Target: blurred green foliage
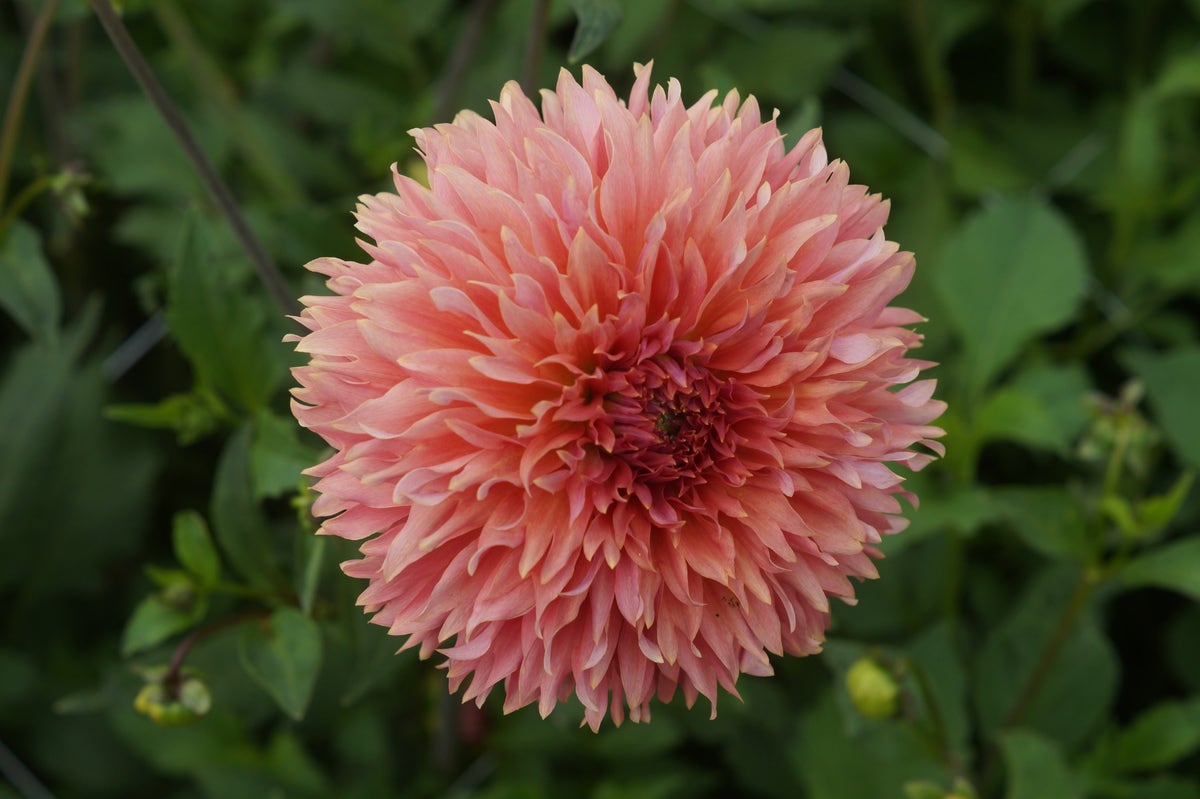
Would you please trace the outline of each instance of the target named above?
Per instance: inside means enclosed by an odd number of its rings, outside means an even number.
[[[1200,1],[1170,0],[554,0],[541,18],[536,0],[290,0],[279,2],[125,0],[124,20],[298,296],[322,290],[301,265],[319,255],[353,256],[353,198],[388,186],[390,164],[414,168],[410,130],[486,104],[509,78],[547,87],[562,67],[584,58],[621,86],[632,82],[632,62],[654,59],[656,77],[678,76],[688,97],[735,86],[776,108],[791,139],[820,123],[830,152],[894,203],[889,236],[917,254],[919,269],[905,302],[928,316],[926,345],[947,401],[948,457],[910,480],[922,503],[854,607],[838,607],[825,654],[779,662],[775,679],[745,678],[712,722],[707,707],[660,706],[651,724],[583,731],[569,708],[548,718],[459,705],[436,670],[365,621],[337,565],[353,547],[314,536],[302,468],[320,459],[321,444],[293,426],[286,409],[289,324],[268,298],[170,133],[138,90],[83,0],[63,0],[33,61],[0,219],[0,797],[273,797],[728,797],[855,799],[951,797],[1198,799],[1200,792],[1200,506],[1189,472],[1200,464]],[[0,84],[18,86],[18,66],[47,0],[0,1]],[[863,716],[846,686],[869,671],[871,685],[895,690]]]

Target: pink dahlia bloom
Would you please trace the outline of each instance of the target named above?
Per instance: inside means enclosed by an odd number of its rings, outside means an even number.
[[[298,349],[312,360],[296,370],[295,415],[336,451],[313,470],[324,533],[362,541],[362,558],[345,564],[346,574],[369,581],[359,600],[369,614],[425,657],[442,655],[452,688],[479,702],[503,682],[506,711],[537,702],[543,716],[572,693],[583,703],[587,724],[649,719],[651,697],[717,700],[718,685],[733,694],[739,673],[770,674],[768,653],[805,655],[821,648],[832,596],[853,602],[852,577],[873,578],[880,537],[903,528],[897,496],[908,496],[889,463],[920,469],[938,452],[934,380],[913,381],[928,363],[908,358],[919,314],[887,305],[910,282],[914,259],[884,237],[889,204],[850,181],[845,163],[828,160],[817,130],[788,150],[753,98],[709,94],[687,107],[676,81],[650,90],[650,68],[641,67],[627,103],[587,67],[580,86],[565,70],[538,110],[514,83],[504,87],[491,122],[473,113],[413,134],[428,166],[430,188],[396,173],[396,192],[362,197],[356,214],[367,263],[320,258],[308,267],[328,276],[332,296],[306,297]]]

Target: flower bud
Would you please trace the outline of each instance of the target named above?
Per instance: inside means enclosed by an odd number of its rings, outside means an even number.
[[[846,687],[851,700],[859,712],[868,718],[885,719],[894,716],[898,710],[899,687],[893,675],[875,660],[869,657],[860,659],[848,671],[846,677]]]

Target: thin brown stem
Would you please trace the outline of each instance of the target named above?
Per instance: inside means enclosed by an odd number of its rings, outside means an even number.
[[[1035,699],[1074,627],[1075,623],[1085,607],[1094,586],[1094,580],[1086,571],[1081,577],[1070,599],[1021,692],[1011,705],[1001,724],[1002,728],[1016,727],[1021,722]]]
[[[163,684],[172,695],[178,688],[185,660],[195,645],[216,633],[251,619],[264,618],[268,615],[268,611],[261,609],[242,611],[217,620],[194,630],[179,643],[173,652],[166,673],[163,678]]]
[[[1076,622],[1086,606],[1098,581],[1097,575],[1088,569],[1081,576],[1064,610],[1020,692],[1009,707],[996,732],[1019,726],[1037,697],[1070,635]],[[981,772],[980,784],[985,786],[990,783],[999,765],[998,741],[994,741]]]
[[[549,4],[548,0],[535,0],[529,33],[529,39],[526,46],[521,76],[521,85],[527,95],[532,95],[537,89],[537,82],[541,64]]]
[[[62,164],[73,160],[74,154],[65,126],[65,120],[68,115],[62,101],[62,93],[57,85],[50,58],[40,58],[37,63],[36,74],[38,101],[42,113],[45,136],[50,146],[54,162]],[[32,9],[21,3],[16,3],[20,24],[27,40],[32,34],[37,19]]]
[[[439,122],[447,121],[454,110],[461,85],[478,50],[488,24],[498,8],[500,0],[477,0],[456,43],[442,78],[439,88],[434,113],[434,121]]]
[[[303,203],[305,197],[303,188],[280,161],[278,155],[253,126],[249,124],[233,83],[221,70],[216,61],[204,48],[183,11],[173,0],[157,0],[151,7],[172,48],[181,54],[193,82],[206,104],[216,110],[229,127],[234,144],[258,180],[270,190],[279,201],[289,204]]]
[[[285,280],[251,229],[231,192],[199,145],[183,117],[155,75],[118,15],[108,0],[92,0],[92,4],[102,25],[133,76],[161,116],[182,148],[215,204],[224,216],[252,263],[260,279],[275,302],[286,313],[297,313],[298,305]]]
[[[0,209],[3,209],[14,154],[29,91],[49,28],[59,5],[60,0],[48,0],[42,8],[35,21],[16,73],[0,129]]]

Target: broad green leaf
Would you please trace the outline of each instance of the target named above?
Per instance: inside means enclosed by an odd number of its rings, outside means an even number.
[[[1051,558],[1064,558],[1083,561],[1087,555],[1086,523],[1075,499],[1060,486],[1006,486],[993,489],[993,495],[1015,534],[1032,549]]]
[[[190,628],[199,621],[203,614],[204,607],[201,601],[193,601],[189,607],[179,607],[166,601],[158,594],[154,594],[142,600],[135,609],[126,626],[122,637],[121,654],[126,657],[157,645],[176,634]]]
[[[270,341],[266,331],[265,300],[260,300],[255,292],[248,292],[225,272],[223,261],[213,257],[204,243],[198,220],[194,216],[185,227],[179,255],[169,271],[169,300],[167,316],[172,335],[192,364],[202,383],[219,391],[243,410],[254,412],[264,406],[285,373],[285,349]]]
[[[1117,573],[1120,581],[1127,588],[1147,586],[1177,591],[1200,602],[1200,535],[1194,535],[1185,539],[1167,543],[1135,558]]]
[[[577,27],[567,55],[569,63],[577,63],[599,46],[619,23],[622,17],[621,4],[616,0],[570,0],[577,17]]]
[[[66,602],[92,603],[112,590],[114,575],[127,573],[137,562],[159,490],[158,474],[165,452],[155,449],[145,436],[105,421],[99,413],[111,392],[96,361],[80,361],[80,352],[94,344],[98,307],[88,302],[52,343],[32,340],[0,349],[0,469],[0,591],[10,609],[4,639],[22,629],[39,629],[40,615],[21,610]],[[73,622],[98,632],[80,617]]]
[[[1200,415],[1195,412],[1196,397],[1200,396],[1200,347],[1187,347],[1161,354],[1144,351],[1131,351],[1124,354],[1121,361],[1145,382],[1148,399],[1160,423],[1175,451],[1182,460],[1200,469]]]
[[[277,581],[278,571],[269,535],[267,521],[253,494],[250,460],[250,449],[253,430],[251,424],[243,424],[227,441],[217,466],[209,516],[218,543],[234,570],[251,585],[268,588]]]
[[[1089,417],[1086,399],[1093,388],[1086,371],[1080,363],[1064,363],[1033,366],[1020,372],[1007,386],[1036,397],[1051,417],[1056,429],[1054,441],[1060,454],[1065,454],[1088,423]]]
[[[1017,442],[1033,448],[1065,452],[1068,442],[1064,440],[1062,432],[1051,415],[1049,410],[1039,398],[1028,392],[1018,388],[1007,386],[989,394],[977,411],[975,418],[976,432],[980,443],[1001,440]]]
[[[1158,705],[1137,718],[1117,739],[1115,768],[1123,773],[1166,768],[1200,749],[1200,698],[1186,702],[1171,702]]]
[[[304,795],[319,796],[331,796],[336,794],[322,770],[320,765],[306,749],[303,741],[294,729],[282,727],[277,729],[270,742],[267,751],[268,764],[272,772],[285,784],[293,787]]]
[[[212,586],[220,580],[220,560],[203,516],[194,511],[183,511],[175,515],[173,522],[173,541],[175,554],[180,564],[199,580],[202,586]]]
[[[1087,270],[1085,252],[1077,233],[1056,209],[1033,197],[1005,197],[968,218],[943,246],[933,277],[950,321],[954,325],[963,344],[962,361],[967,390],[975,396],[1036,336],[1057,329],[1072,318],[1083,295]]]
[[[1007,721],[1035,675],[1035,669],[1068,606],[1079,579],[1077,566],[1049,568],[1022,592],[1022,598],[1008,617],[991,631],[978,652],[973,683],[975,708],[986,739]],[[1076,617],[1048,670],[1039,679],[1039,684],[1018,721],[1025,727],[1050,737],[1068,749],[1081,743],[1105,720],[1114,699],[1118,682],[1119,662],[1110,641],[1105,636],[1093,607],[1087,607]]]
[[[1008,774],[1007,799],[1082,799],[1084,793],[1081,779],[1071,771],[1058,744],[1054,741],[1029,731],[1018,730],[1006,733],[1000,739]]]
[[[950,531],[968,538],[986,524],[1000,518],[1003,508],[995,500],[988,488],[976,485],[964,488],[955,488],[944,494],[936,493],[932,486],[929,491],[921,491],[921,475],[915,475],[906,485],[914,490],[920,498],[920,508],[905,514],[911,521],[910,526],[896,535],[885,537],[881,547],[888,556],[893,555],[930,536]]]
[[[756,97],[778,103],[796,104],[824,89],[838,68],[858,43],[858,38],[853,32],[809,23],[804,25],[772,26],[754,38],[739,38],[725,49],[721,65],[727,67],[735,84],[744,90],[752,86]]]
[[[303,719],[320,666],[322,654],[322,644],[320,632],[315,622],[293,608],[282,608],[275,611],[265,623],[246,626],[240,641],[239,653],[243,666],[253,679],[270,694],[287,714],[297,720]]]
[[[0,229],[0,306],[32,337],[41,341],[50,341],[57,335],[61,317],[61,303],[57,281],[43,253],[40,238],[35,228],[17,218],[6,229]]]
[[[902,795],[903,785],[917,781],[926,781],[949,784],[950,777],[923,744],[912,725],[899,720],[868,722],[856,733],[845,729],[833,698],[827,692],[802,715],[800,730],[792,749],[794,770],[805,789],[803,795],[812,799],[877,799]]]
[[[319,450],[304,445],[297,435],[299,427],[293,419],[280,417],[265,409],[260,411],[255,420],[254,439],[250,455],[255,497],[262,498],[277,497],[297,490],[301,483],[301,471],[316,464],[319,459]]]

